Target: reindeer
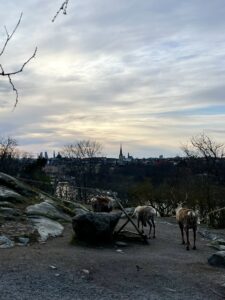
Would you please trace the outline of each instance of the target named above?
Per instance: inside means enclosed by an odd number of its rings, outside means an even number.
[[[182,203],[180,206],[179,204],[176,210],[176,219],[179,225],[181,232],[182,240],[182,244],[185,244],[184,235],[184,230],[186,234],[187,243],[186,250],[189,250],[190,243],[189,238],[189,229],[192,229],[193,231],[193,238],[194,242],[193,245],[193,250],[196,250],[196,235],[198,219],[197,213],[191,209],[185,208],[182,207]]]
[[[91,199],[90,202],[92,206],[93,211],[96,212],[111,212],[113,208],[112,198],[105,196],[96,196]]]
[[[137,221],[138,225],[138,229],[141,222],[142,228],[142,232],[144,233],[143,227],[146,227],[148,222],[149,228],[149,239],[150,239],[152,227],[153,227],[153,238],[155,238],[155,229],[154,216],[156,216],[156,210],[151,206],[146,206],[140,206],[136,207],[134,212],[132,216],[136,215],[138,219]]]

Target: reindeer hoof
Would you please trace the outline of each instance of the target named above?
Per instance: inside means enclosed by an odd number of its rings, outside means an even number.
[[[185,245],[185,241],[181,241],[183,242],[180,244]]]
[[[189,251],[190,250],[189,247],[186,247],[186,250]]]
[[[193,250],[196,250],[197,249],[196,246],[193,246]]]
[[[157,238],[155,237],[157,236],[153,236],[153,239]]]

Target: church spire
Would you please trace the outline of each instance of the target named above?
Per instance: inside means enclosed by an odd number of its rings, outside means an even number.
[[[122,149],[122,144],[120,142],[120,152],[119,156],[122,157],[123,156]]]
[[[119,159],[122,160],[123,160],[124,156],[123,158],[122,145],[122,143],[120,143],[120,148]]]

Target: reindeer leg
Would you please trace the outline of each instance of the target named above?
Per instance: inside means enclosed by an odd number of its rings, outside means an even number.
[[[180,221],[179,223],[179,225],[181,232],[182,240],[182,244],[185,244],[184,238],[184,234],[183,225]]]
[[[149,240],[151,237],[152,224],[151,221],[148,220],[147,222],[149,226]]]
[[[187,225],[185,229],[186,233],[187,243],[186,250],[189,250],[190,243],[189,238],[189,228]]]
[[[196,227],[194,227],[193,230],[193,235],[194,241],[193,250],[196,250]]]
[[[142,225],[142,233],[144,233],[143,227],[143,223],[140,219],[138,216],[138,230],[140,226],[140,221]]]
[[[156,238],[155,233],[155,223],[153,218],[152,217],[153,230],[153,238]]]

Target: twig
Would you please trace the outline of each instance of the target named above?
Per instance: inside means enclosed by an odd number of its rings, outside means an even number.
[[[64,1],[59,9],[56,13],[52,20],[52,22],[54,22],[60,12],[62,11],[62,12],[65,16],[67,13],[67,8],[69,0],[65,0],[67,1]]]
[[[37,51],[37,47],[36,47],[31,57],[25,61],[21,67],[21,68],[16,71],[12,72],[4,72],[3,68],[2,67],[1,65],[2,73],[1,71],[0,75],[5,76],[14,75],[19,73],[23,71],[24,67],[30,62],[31,58],[32,60],[35,56]]]
[[[22,18],[23,13],[21,13],[18,21],[11,34],[8,33],[6,26],[4,26],[6,33],[7,37],[4,45],[3,46],[3,47],[0,53],[0,56],[3,54],[8,43],[16,31],[19,26],[20,23]]]
[[[12,90],[15,92],[16,96],[15,104],[13,109],[15,109],[17,105],[19,96],[18,91],[13,82],[11,76],[19,73],[22,72],[25,67],[30,61],[32,59],[35,57],[37,51],[37,47],[36,47],[31,57],[30,57],[22,64],[21,68],[15,71],[11,72],[5,72],[4,68],[3,67],[1,63],[0,66],[0,76],[7,76],[10,84],[12,86]],[[7,38],[0,53],[0,57],[3,54],[7,46],[7,45],[13,36],[20,24],[22,17],[23,13],[21,13],[18,21],[13,30],[11,34],[10,35],[6,27],[7,26],[4,26]]]

